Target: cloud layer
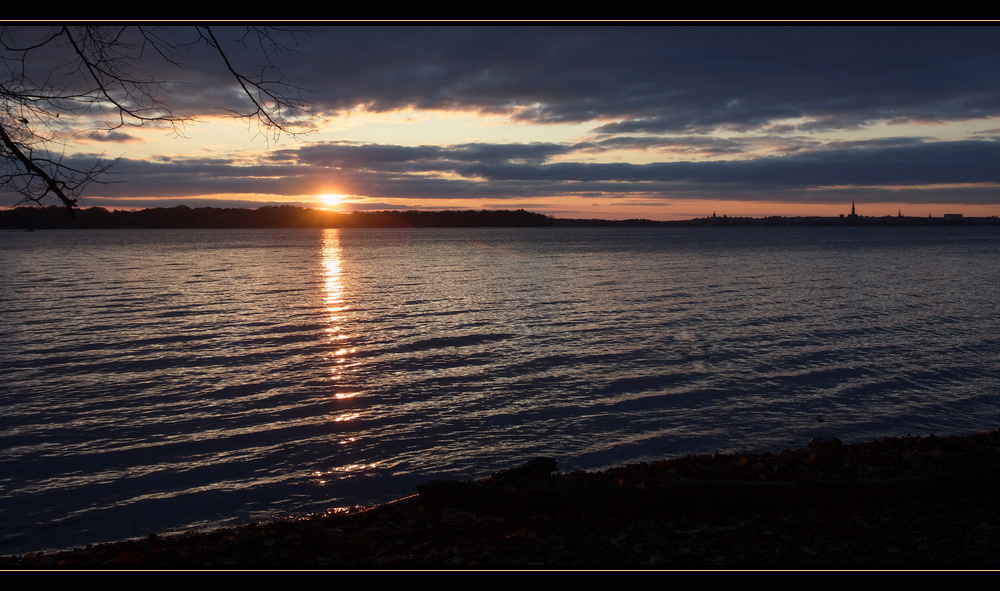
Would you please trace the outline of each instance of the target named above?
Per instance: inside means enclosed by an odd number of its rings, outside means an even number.
[[[122,160],[115,170],[126,183],[93,188],[94,197],[180,197],[218,194],[292,198],[313,194],[331,178],[345,192],[371,201],[465,199],[524,202],[560,196],[659,202],[675,199],[754,200],[813,203],[852,200],[1000,204],[1000,142],[1000,37],[994,27],[457,27],[332,27],[282,38],[302,54],[273,54],[286,79],[308,90],[314,113],[325,118],[356,111],[387,112],[404,109],[475,112],[502,115],[511,121],[542,126],[564,123],[588,124],[589,136],[569,142],[461,143],[446,145],[399,145],[353,138],[267,150],[251,158],[179,158],[158,161]],[[170,100],[184,115],[216,115],[219,107],[242,108],[217,56],[201,47],[186,56],[183,70],[161,63],[155,70],[180,82]],[[264,57],[251,42],[246,50],[228,40],[226,47],[238,68],[254,69]],[[992,120],[986,132],[947,137],[934,134],[943,124]],[[103,146],[136,139],[125,134],[100,138]],[[236,37],[240,27],[217,30],[220,39]],[[864,135],[876,127],[899,130],[899,134]]]

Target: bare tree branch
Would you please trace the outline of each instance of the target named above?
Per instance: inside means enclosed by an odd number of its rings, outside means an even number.
[[[58,153],[69,149],[62,139],[67,128],[84,117],[112,115],[95,129],[113,130],[122,127],[164,122],[175,130],[193,117],[174,114],[161,98],[175,83],[155,76],[138,74],[153,60],[178,68],[184,65],[184,55],[200,46],[213,50],[249,105],[244,111],[223,105],[222,110],[249,121],[256,121],[262,134],[298,136],[295,123],[307,115],[308,103],[301,98],[304,90],[283,81],[282,73],[271,58],[296,50],[278,41],[277,35],[289,35],[294,43],[298,29],[247,27],[233,42],[244,48],[254,43],[266,62],[255,75],[237,67],[211,27],[197,26],[186,40],[177,30],[160,27],[90,26],[47,27],[0,27],[0,193],[18,194],[23,202],[43,203],[50,198],[58,200],[71,216],[87,185],[101,183],[114,161],[98,160],[96,164],[82,168],[68,164]]]
[[[211,47],[217,51],[231,75],[235,78],[255,109],[253,113],[241,113],[230,110],[235,116],[246,119],[256,119],[266,128],[278,133],[296,135],[290,128],[292,120],[304,114],[307,103],[300,98],[302,89],[284,82],[280,70],[271,63],[270,56],[265,55],[268,59],[268,65],[262,67],[260,73],[251,77],[238,72],[233,66],[211,28],[206,26],[198,28],[203,40]],[[258,43],[278,50],[288,50],[287,47],[275,41],[273,37],[267,30],[249,26],[239,41],[243,42],[251,32],[257,32]],[[277,79],[268,79],[267,74],[275,74]]]

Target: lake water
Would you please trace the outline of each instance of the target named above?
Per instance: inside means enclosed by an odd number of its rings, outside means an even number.
[[[0,555],[58,548],[386,501],[408,495],[432,477],[474,478],[543,454],[558,459],[560,470],[589,469],[695,453],[804,446],[809,438],[837,436],[848,442],[898,435],[957,434],[998,427],[1000,415],[1000,227],[846,228],[617,228],[309,230],[141,230],[0,232]]]

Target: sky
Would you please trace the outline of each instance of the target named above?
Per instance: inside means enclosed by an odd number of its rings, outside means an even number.
[[[247,107],[219,55],[195,45],[176,55],[182,67],[145,53],[137,70],[164,81],[162,101],[176,115],[194,119],[179,128],[150,124],[99,131],[101,117],[92,110],[59,120],[65,162],[83,165],[98,157],[119,158],[106,185],[90,185],[82,204],[112,209],[166,206],[254,207],[287,204],[347,211],[381,209],[524,209],[557,217],[667,220],[709,216],[836,215],[849,213],[853,201],[860,215],[1000,215],[1000,29],[995,27],[889,26],[329,26],[318,22],[293,35],[274,33],[291,51],[264,54],[256,41],[233,42],[241,27],[220,27],[215,33],[238,71],[252,72],[269,57],[309,105],[289,134],[275,135],[227,114]],[[179,27],[161,33],[182,38],[189,33]]]

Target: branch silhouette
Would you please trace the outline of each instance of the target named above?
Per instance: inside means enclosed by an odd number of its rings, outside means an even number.
[[[158,66],[183,67],[186,55],[200,47],[209,49],[226,71],[219,84],[235,85],[247,107],[220,106],[223,111],[258,125],[258,132],[276,140],[280,135],[300,136],[297,124],[308,115],[309,103],[302,98],[305,89],[286,83],[274,58],[283,53],[296,53],[297,35],[309,33],[297,28],[243,27],[239,35],[227,39],[240,51],[251,49],[263,54],[266,64],[256,73],[248,73],[234,63],[234,54],[211,26],[195,26],[191,32],[176,28],[129,26],[64,26],[56,27],[0,27],[0,192],[18,195],[21,203],[45,204],[55,198],[71,217],[86,187],[94,183],[109,184],[107,175],[117,160],[91,159],[67,156],[71,127],[92,118],[91,131],[112,131],[122,127],[164,124],[180,135],[184,124],[195,120],[196,115],[176,115],[162,97],[178,84],[152,73],[142,74],[147,68],[155,72]]]

